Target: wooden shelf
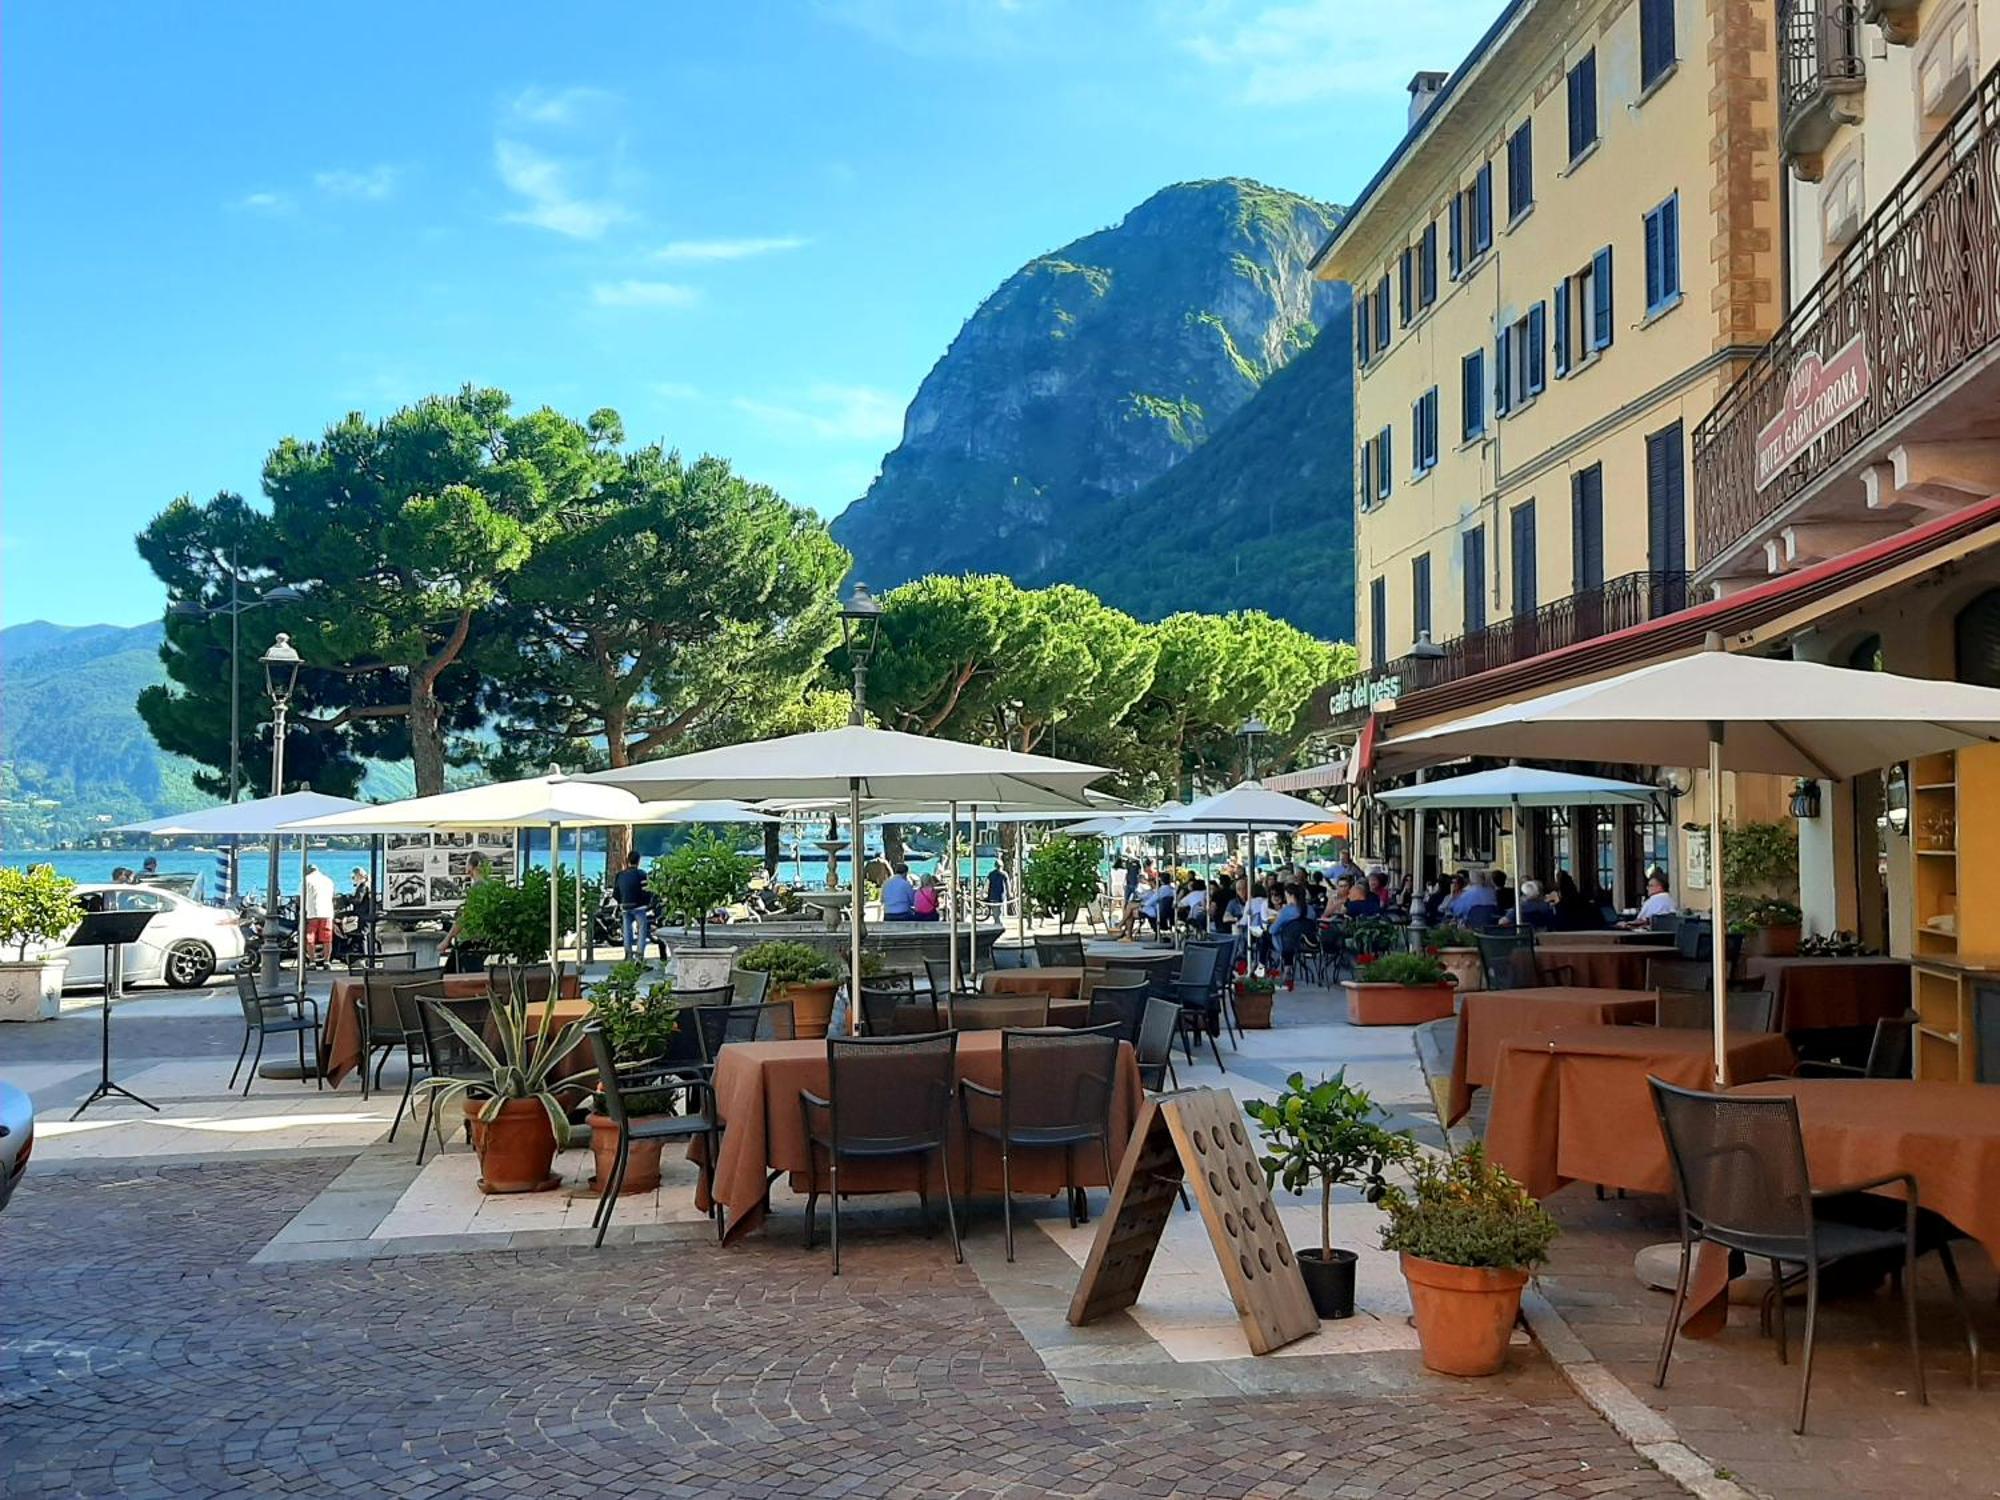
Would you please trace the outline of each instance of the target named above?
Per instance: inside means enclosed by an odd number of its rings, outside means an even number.
[[[1914,851],[1919,857],[1938,857],[1955,859],[1957,855],[1957,849],[1918,849]]]
[[[1915,786],[1914,790],[1920,792],[1955,792],[1957,787],[1956,781],[1919,784]]]

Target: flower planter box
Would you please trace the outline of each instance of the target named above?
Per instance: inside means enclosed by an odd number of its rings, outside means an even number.
[[[59,1013],[62,981],[68,962],[66,957],[46,959],[0,961],[0,1022],[29,1022],[55,1019]]]
[[[1483,989],[1484,973],[1479,951],[1475,948],[1442,948],[1435,951],[1437,959],[1457,980],[1456,990],[1460,993]]]
[[[1239,980],[1236,985],[1233,1006],[1238,1025],[1243,1029],[1271,1029],[1275,991],[1248,991]]]
[[[1347,997],[1348,1019],[1350,1025],[1395,1025],[1410,1026],[1454,1015],[1455,987],[1448,983],[1412,986],[1408,985],[1347,981],[1342,984]]]
[[[1759,928],[1747,934],[1743,946],[1744,957],[1788,958],[1797,956],[1802,938],[1802,927],[1794,925]]]

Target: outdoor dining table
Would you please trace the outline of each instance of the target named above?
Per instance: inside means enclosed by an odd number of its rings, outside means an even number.
[[[1461,998],[1454,1052],[1449,1124],[1461,1119],[1471,1107],[1473,1088],[1491,1086],[1501,1042],[1521,1034],[1537,1035],[1568,1026],[1650,1024],[1656,1015],[1656,996],[1650,991],[1563,987],[1542,987],[1469,992]]]
[[[1592,929],[1536,930],[1537,946],[1553,947],[1613,945],[1638,948],[1673,948],[1675,934],[1645,929],[1600,928]]]
[[[1089,987],[1104,973],[1104,969],[1085,966],[1051,966],[1008,970],[989,970],[980,976],[981,993],[991,995],[1014,994],[1045,994],[1056,999],[1089,999]]]
[[[1901,1080],[1795,1079],[1745,1084],[1730,1092],[1752,1095],[1788,1095],[1796,1100],[1810,1179],[1817,1190],[1903,1171],[1916,1176],[1919,1203],[1979,1242],[2000,1263],[2000,1086]],[[1720,1331],[1725,1319],[1730,1255],[1720,1247],[1704,1244],[1698,1250],[1681,1327],[1691,1336],[1702,1337]],[[1901,1201],[1901,1188],[1890,1188],[1882,1196]]]
[[[1572,942],[1546,944],[1538,934],[1537,945],[1544,950],[1538,955],[1544,967],[1568,967],[1571,971],[1570,983],[1577,988],[1639,990],[1646,988],[1647,966],[1651,959],[1662,956],[1659,947],[1606,940],[1600,937],[1594,943]]]
[[[761,1223],[766,1211],[767,1183],[772,1173],[790,1173],[794,1186],[802,1189],[810,1163],[799,1096],[804,1089],[826,1097],[829,1087],[827,1044],[819,1040],[731,1043],[719,1054],[713,1080],[715,1104],[725,1128],[713,1176],[713,1198],[726,1209],[725,1243],[734,1243]],[[1108,1146],[1114,1167],[1121,1160],[1144,1097],[1133,1049],[1121,1042],[1108,1124]],[[957,1077],[997,1090],[1002,1085],[1002,1032],[960,1033],[956,1050]],[[840,1180],[843,1192],[913,1191],[913,1168],[908,1161],[844,1161]],[[965,1152],[955,1105],[950,1113],[952,1135],[948,1156],[953,1196],[962,1201],[974,1190],[1000,1190],[1000,1164],[997,1150],[976,1151],[977,1174],[969,1185],[964,1174]],[[1064,1160],[1061,1151],[1018,1151],[1011,1168],[1016,1193],[1058,1193],[1064,1188]],[[1075,1183],[1080,1186],[1106,1186],[1100,1152],[1085,1147],[1074,1152]],[[689,1159],[703,1160],[705,1142],[690,1142]],[[706,1212],[711,1205],[710,1193],[697,1187],[697,1206]]]
[[[1789,1032],[1822,1028],[1871,1027],[1875,1021],[1901,1015],[1911,1006],[1911,981],[1908,961],[1889,957],[1748,957],[1742,962],[1747,977],[1776,993],[1779,1029]]]
[[[1488,1154],[1539,1199],[1573,1180],[1659,1195],[1673,1190],[1668,1160],[1647,1077],[1702,1090],[1713,1086],[1713,1037],[1709,1030],[1582,1024],[1503,1038],[1494,1064],[1486,1142]],[[1781,1034],[1737,1032],[1726,1038],[1730,1077],[1756,1080],[1790,1072],[1795,1060],[1790,1044]]]
[[[361,1063],[361,1033],[357,1004],[365,993],[365,983],[359,976],[334,979],[323,1020],[319,1053],[320,1068],[327,1081],[336,1087]],[[476,999],[489,995],[489,981],[485,974],[454,974],[432,983],[441,984],[446,999]],[[580,976],[568,972],[563,976],[562,996],[574,1001],[580,993]],[[559,1014],[559,1023],[576,1016]]]

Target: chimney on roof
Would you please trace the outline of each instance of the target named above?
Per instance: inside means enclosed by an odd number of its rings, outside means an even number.
[[[1419,71],[1413,77],[1408,86],[1410,97],[1407,127],[1413,129],[1426,110],[1441,91],[1448,77],[1447,72]]]

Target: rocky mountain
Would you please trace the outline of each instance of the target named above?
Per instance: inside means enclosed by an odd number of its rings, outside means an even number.
[[[1314,280],[1305,267],[1341,210],[1242,179],[1224,179],[1166,187],[1114,225],[1028,263],[979,307],[923,382],[905,417],[904,434],[873,486],[834,523],[834,535],[856,555],[855,574],[879,590],[927,572],[1002,571],[1025,583],[1075,581],[1140,614],[1259,605],[1333,636],[1351,633],[1349,482],[1352,416],[1345,292]],[[1317,342],[1329,351],[1281,386],[1276,377]]]

